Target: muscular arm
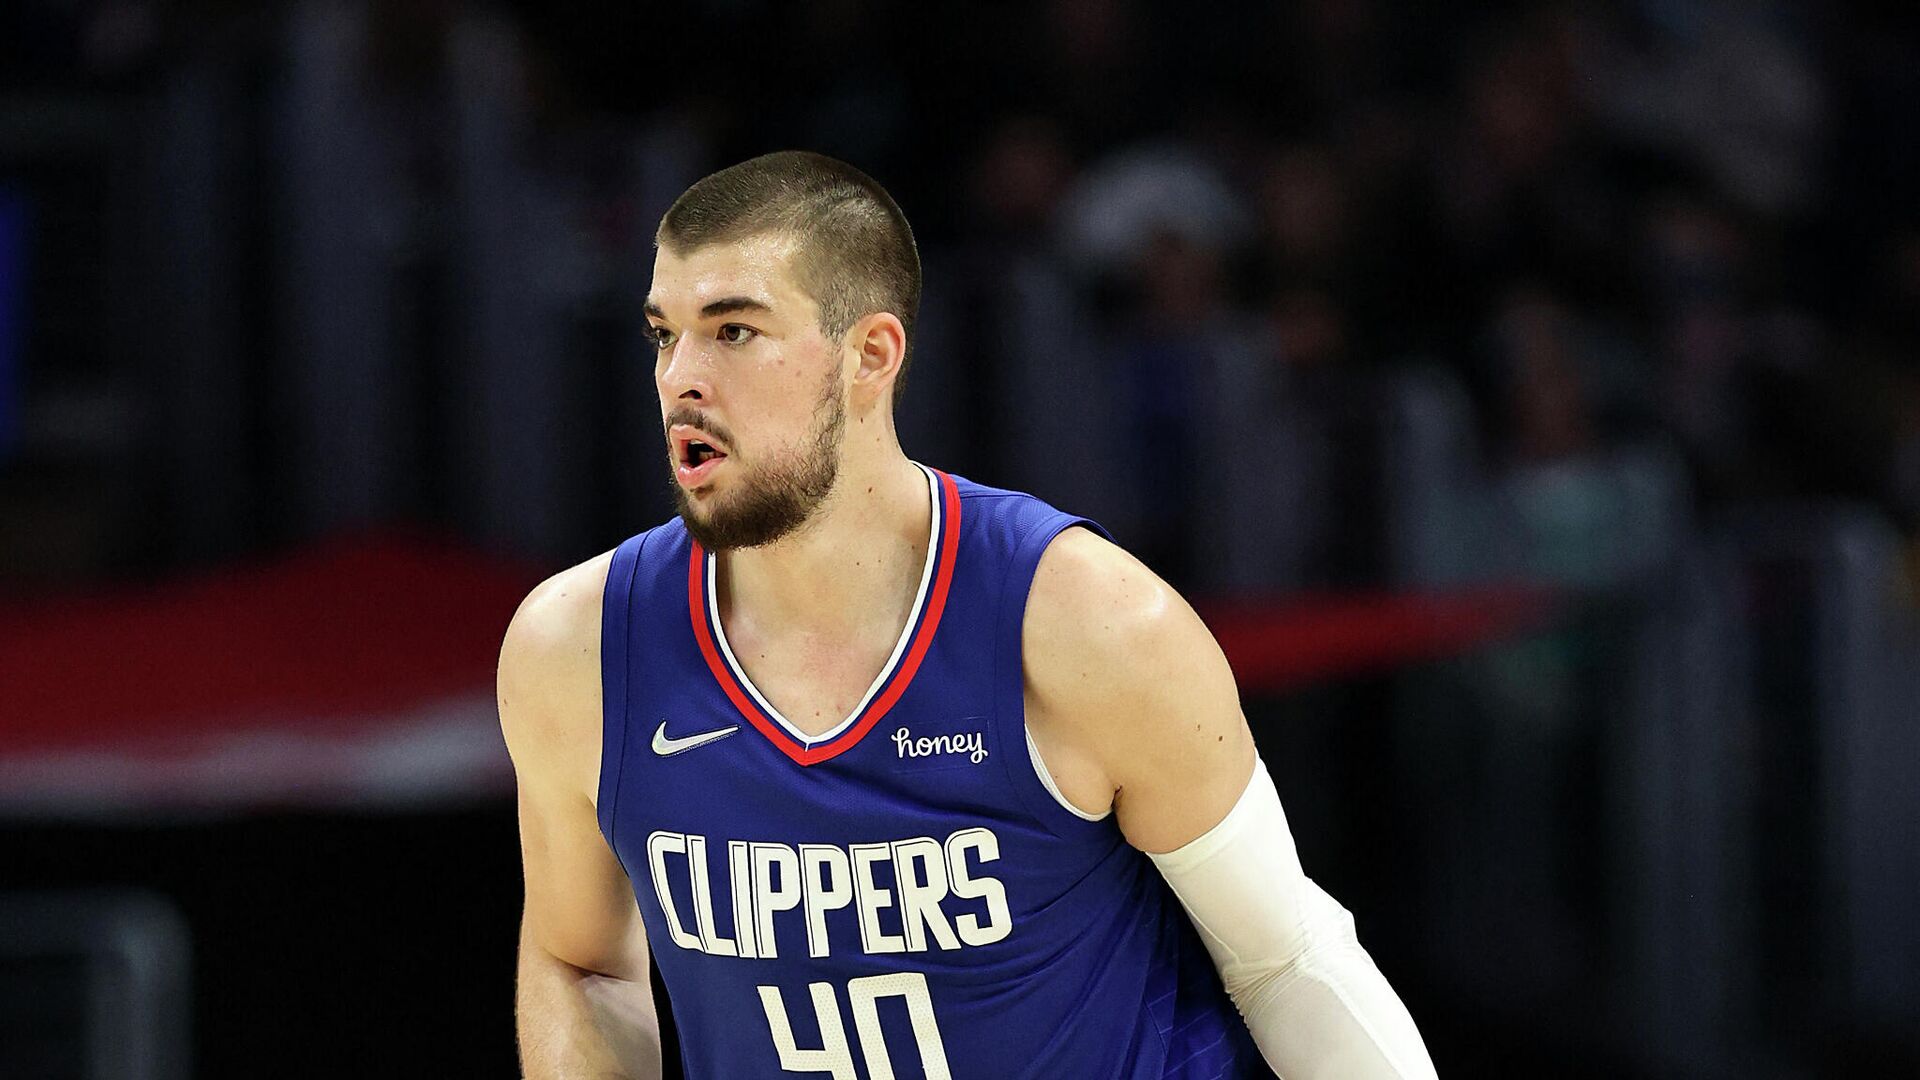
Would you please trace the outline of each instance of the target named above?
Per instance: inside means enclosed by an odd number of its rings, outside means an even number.
[[[1269,1066],[1290,1079],[1347,1078],[1399,1080],[1435,1075],[1412,1018],[1356,939],[1350,914],[1303,874],[1273,785],[1257,758],[1227,663],[1205,626],[1178,595],[1129,555],[1085,530],[1070,529],[1049,546],[1036,573],[1023,632],[1029,729],[1063,796],[1096,815],[1111,807],[1127,840],[1151,856],[1187,909]]]
[[[507,632],[499,662],[498,703],[503,731],[515,766],[526,899],[519,943],[516,989],[516,1025],[524,1074],[532,1080],[657,1080],[661,1073],[658,1023],[648,979],[648,953],[639,913],[624,873],[599,831],[593,799],[597,793],[601,736],[599,652],[600,599],[609,561],[604,555],[546,581],[523,602]]]

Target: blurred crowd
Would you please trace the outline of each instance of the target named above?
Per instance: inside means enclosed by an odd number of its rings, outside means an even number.
[[[1605,582],[1688,521],[1734,502],[1864,500],[1911,533],[1920,527],[1920,146],[1920,17],[1759,0],[1403,4],[1366,0],[1181,5],[1112,0],[1025,3],[707,0],[662,19],[645,4],[25,0],[0,17],[0,68],[20,116],[55,122],[59,97],[118,108],[97,191],[45,167],[15,138],[10,186],[43,200],[42,223],[89,190],[95,223],[40,235],[36,281],[81,260],[76,288],[32,293],[12,470],[32,466],[33,407],[84,381],[122,385],[89,401],[129,432],[101,460],[134,464],[132,490],[102,513],[164,521],[147,561],[189,562],[370,521],[422,519],[551,559],[597,551],[664,512],[638,328],[653,222],[678,189],[710,169],[767,149],[804,146],[847,158],[889,185],[917,227],[927,271],[925,328],[901,410],[910,453],[1096,515],[1175,578],[1204,587],[1295,590],[1441,578],[1434,553],[1472,549],[1483,566],[1581,583]],[[1437,446],[1460,490],[1435,503]]]
[[[898,418],[916,458],[1092,516],[1199,601],[1295,599],[1299,639],[1391,646],[1392,627],[1330,613],[1450,600],[1551,596],[1552,625],[1478,645],[1453,623],[1454,655],[1370,681],[1247,689],[1249,716],[1316,866],[1431,977],[1435,1000],[1546,1036],[1555,1066],[1623,1076],[1591,1049],[1666,1063],[1655,1075],[1915,1075],[1920,819],[1911,772],[1920,732],[1920,6],[1749,0],[1220,0],[804,0],[577,0],[8,0],[0,5],[0,600],[231,568],[343,534],[411,527],[551,568],[596,554],[672,513],[642,302],[659,215],[695,179],[763,151],[805,147],[847,159],[888,186],[917,230],[927,285]],[[1445,1060],[1509,1045],[1473,1021]],[[1871,1072],[1878,1046],[1909,1064]]]
[[[1016,460],[995,463],[1044,487],[1065,412],[1104,396],[1101,411],[1069,436],[1110,442],[1077,491],[1165,561],[1222,586],[1338,585],[1395,576],[1365,524],[1394,483],[1369,456],[1389,415],[1380,382],[1422,368],[1465,391],[1474,445],[1501,516],[1486,532],[1518,539],[1518,558],[1546,577],[1584,581],[1635,555],[1602,549],[1638,527],[1656,544],[1668,531],[1654,517],[1757,500],[1856,498],[1920,525],[1920,221],[1903,193],[1916,189],[1914,31],[1807,5],[1680,0],[1606,5],[1527,3],[1448,8],[1325,0],[1195,14],[1116,2],[1052,3],[1005,48],[1013,21],[984,20],[987,38],[956,54],[1014,93],[988,96],[955,149],[968,177],[957,217],[988,289],[1008,290],[1007,266],[1059,279],[1059,294],[1026,297],[1012,334],[993,334],[1008,305],[965,305],[991,322],[968,361],[984,369],[1050,365],[1067,350],[1088,350],[1086,377],[1032,413]],[[1046,324],[1079,305],[1092,315],[1074,324],[1092,341],[1049,336]],[[1196,536],[1195,522],[1224,525],[1254,551]],[[995,409],[1032,400],[1002,388]]]

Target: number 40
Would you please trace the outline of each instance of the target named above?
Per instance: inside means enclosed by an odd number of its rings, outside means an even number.
[[[871,1080],[895,1080],[876,1005],[877,999],[897,995],[905,1000],[927,1080],[952,1080],[933,1009],[926,979],[920,972],[902,972],[851,979],[847,985],[849,1003]],[[823,981],[808,984],[824,1046],[819,1049],[800,1049],[796,1045],[779,988],[765,985],[757,987],[783,1072],[828,1073],[836,1080],[858,1080],[833,985]]]

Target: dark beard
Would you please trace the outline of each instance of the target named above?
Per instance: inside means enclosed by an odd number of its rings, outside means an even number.
[[[677,511],[692,538],[709,552],[764,546],[791,534],[807,522],[834,487],[838,474],[839,444],[846,417],[835,370],[815,411],[816,424],[810,439],[794,453],[761,467],[755,474],[744,478],[709,507],[709,515],[703,520],[696,515],[687,491],[679,483],[671,483]],[[669,415],[666,423],[700,423],[697,414]]]

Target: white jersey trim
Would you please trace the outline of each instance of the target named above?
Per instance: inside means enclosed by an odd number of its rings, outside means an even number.
[[[1037,777],[1046,790],[1061,807],[1077,817],[1089,822],[1097,822],[1103,820],[1112,814],[1112,807],[1098,815],[1091,814],[1073,804],[1062,795],[1043,760],[1030,731],[1022,724],[1031,763]]]
[[[714,637],[725,662],[741,685],[767,715],[805,748],[828,742],[845,732],[865,711],[872,700],[895,671],[919,623],[933,575],[942,530],[942,502],[936,475],[925,466],[915,462],[926,476],[931,507],[928,548],[914,604],[889,658],[852,712],[829,731],[809,736],[781,714],[756,687],[736,660],[727,640],[717,607],[716,556],[708,551],[703,571],[707,577],[707,613]]]

